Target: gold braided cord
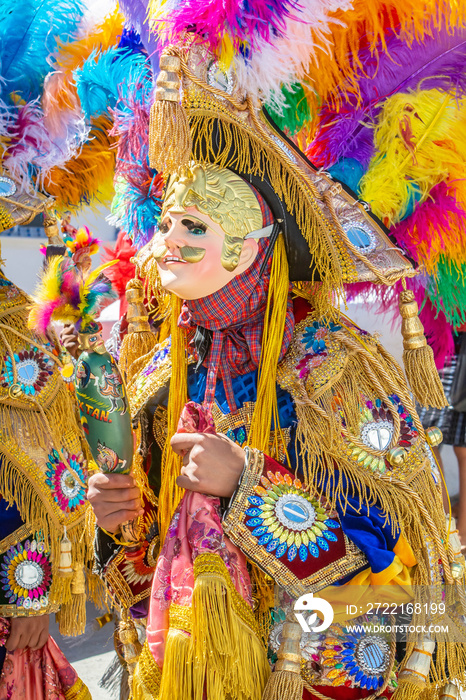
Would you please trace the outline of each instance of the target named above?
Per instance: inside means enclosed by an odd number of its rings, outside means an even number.
[[[24,334],[13,328],[2,323],[0,323],[0,328],[8,331],[13,333],[22,339],[30,343],[34,341],[31,337]],[[45,354],[56,363],[59,367],[63,367],[63,364],[58,357],[48,350],[41,344],[40,347],[41,351]],[[4,337],[2,333],[3,339]]]

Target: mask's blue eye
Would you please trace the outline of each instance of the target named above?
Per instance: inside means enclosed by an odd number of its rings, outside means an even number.
[[[198,221],[194,221],[190,219],[183,219],[181,222],[183,226],[185,226],[191,234],[195,236],[199,236],[204,235],[207,229],[206,225]]]

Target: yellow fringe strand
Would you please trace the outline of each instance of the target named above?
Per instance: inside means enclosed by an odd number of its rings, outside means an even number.
[[[255,448],[265,452],[269,449],[272,415],[277,412],[277,393],[276,389],[277,367],[282,346],[286,317],[289,289],[289,283],[288,264],[283,236],[281,233],[277,240],[275,250],[273,254],[270,279],[261,350],[257,396],[249,434],[248,443]],[[279,427],[274,425],[275,434],[280,434]],[[276,446],[276,453],[280,452]]]
[[[270,672],[265,647],[260,640],[259,633],[252,610],[236,591],[224,563],[218,555],[205,554],[198,557],[194,564],[194,584],[192,608],[185,608],[187,619],[191,611],[191,620],[184,620],[183,629],[171,627],[166,642],[160,689],[159,700],[171,700],[175,697],[202,700],[205,691],[209,700],[224,700],[228,697],[233,697],[237,700],[260,700]],[[145,695],[140,692],[141,685],[140,678],[145,662],[136,669],[133,687],[133,700],[145,700]],[[175,624],[180,624],[179,614]]]
[[[137,664],[133,677],[131,700],[158,700],[161,681],[161,672],[157,664],[150,651],[147,640],[146,640]]]
[[[171,329],[171,348],[172,368],[167,415],[167,437],[162,456],[162,483],[160,492],[158,518],[161,542],[163,542],[173,513],[184,491],[176,485],[176,479],[181,469],[181,459],[172,449],[170,445],[170,439],[176,432],[181,412],[187,400],[187,371],[185,333],[178,326],[178,320],[181,310],[182,301],[172,294]]]

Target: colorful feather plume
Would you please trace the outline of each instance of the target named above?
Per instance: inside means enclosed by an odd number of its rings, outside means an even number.
[[[136,273],[136,267],[132,260],[138,251],[132,244],[129,238],[125,232],[121,230],[118,235],[114,248],[104,246],[104,252],[101,256],[102,262],[108,262],[115,261],[115,264],[106,270],[106,275],[112,283],[112,286],[118,295],[120,300],[120,308],[119,312],[120,318],[125,314],[127,309],[126,292],[127,283],[135,277]]]
[[[55,197],[57,210],[61,212],[68,210],[74,211],[84,204],[94,206],[110,202],[113,196],[113,178],[115,166],[115,138],[108,135],[112,125],[108,116],[102,116],[92,122],[89,138],[83,146],[78,156],[68,161],[65,166],[52,169],[48,176],[46,183],[46,190]]]
[[[47,266],[35,295],[34,302],[29,315],[29,327],[42,335],[46,335],[52,321],[59,321],[74,324],[78,330],[94,320],[102,305],[107,301],[114,299],[116,295],[112,288],[110,281],[101,273],[115,262],[106,263],[95,269],[87,278],[83,279],[82,275],[71,259],[67,257],[56,256],[52,258]]]
[[[85,8],[84,0],[22,0],[22,2],[1,2],[0,7],[0,35],[1,71],[0,91],[3,99],[14,104],[18,97],[25,101],[36,99],[41,95],[44,78],[51,68],[48,62],[49,55],[55,51],[59,40],[68,41],[72,39],[83,16]]]
[[[95,237],[93,235],[87,226],[78,229],[74,237],[70,237],[66,242],[66,246],[70,254],[72,255],[77,252],[84,249],[88,249],[88,253],[92,255],[98,252],[101,241]]]
[[[80,68],[94,51],[104,52],[117,44],[122,32],[124,19],[120,12],[116,11],[94,27],[91,23],[82,31],[82,35],[74,41],[66,42],[58,42],[58,48],[51,58],[52,71],[48,76],[44,86],[43,103],[46,125],[52,135],[65,137],[69,129],[74,129],[75,120],[82,119],[82,115],[75,82],[74,71]]]
[[[134,99],[138,99],[138,91],[145,91],[149,93],[151,86],[151,73],[145,54],[133,52],[130,48],[111,48],[101,54],[94,50],[89,57],[75,73],[77,91],[83,113],[87,119],[105,114],[116,107],[117,103],[121,100],[131,91]]]

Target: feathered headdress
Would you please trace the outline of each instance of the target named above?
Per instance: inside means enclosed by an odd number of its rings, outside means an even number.
[[[73,323],[78,330],[83,329],[94,320],[100,308],[106,301],[114,299],[116,295],[112,288],[110,281],[102,274],[105,269],[114,263],[114,261],[99,266],[84,279],[71,259],[66,257],[56,256],[51,259],[43,275],[39,286],[34,296],[34,301],[29,318],[29,327],[42,335],[46,335],[48,329],[52,321],[58,321],[66,323]]]

